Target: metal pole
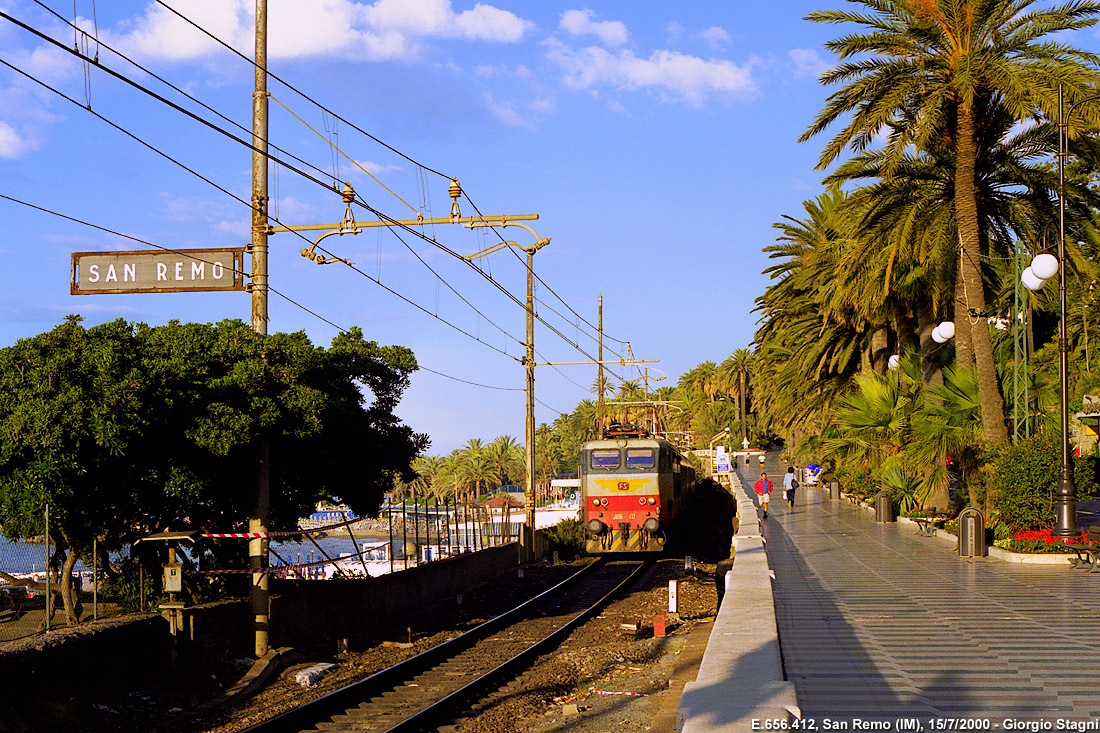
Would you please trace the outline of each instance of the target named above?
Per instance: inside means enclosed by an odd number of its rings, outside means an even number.
[[[93,537],[93,574],[92,578],[93,582],[93,620],[98,620],[98,566],[97,543],[97,539]]]
[[[603,299],[601,294],[598,301],[598,325],[599,341],[598,346],[597,411],[597,438],[601,438],[604,422],[604,368],[603,361],[604,357],[603,342]]]
[[[1059,349],[1061,460],[1060,476],[1055,495],[1056,527],[1055,534],[1064,539],[1072,538],[1078,534],[1076,516],[1076,488],[1073,482],[1069,445],[1068,410],[1068,343],[1066,331],[1066,271],[1065,238],[1065,159],[1068,154],[1068,124],[1063,112],[1063,85],[1059,84],[1058,110],[1059,122],[1059,234],[1058,242],[1059,282]]]
[[[45,585],[46,589],[45,598],[45,631],[50,632],[50,616],[52,596],[50,580],[50,547],[49,524],[49,509],[48,504],[45,507],[45,512],[44,516],[45,526],[44,538],[45,542]]]
[[[526,319],[527,341],[526,364],[526,461],[527,476],[525,496],[526,512],[524,534],[524,543],[523,562],[534,562],[535,512],[534,484],[535,478],[535,427],[534,404],[534,311],[533,288],[533,259],[535,247],[527,249],[527,295],[526,302],[527,310]]]
[[[250,249],[252,273],[251,322],[253,331],[262,339],[268,334],[268,252],[267,237],[268,169],[267,142],[268,137],[267,62],[267,0],[256,0],[255,39],[255,90],[253,94],[252,179],[252,240]],[[249,606],[254,632],[254,653],[257,658],[263,658],[269,651],[269,577],[266,571],[268,539],[264,537],[249,540],[250,585]],[[249,533],[267,533],[270,514],[270,447],[266,439],[257,440],[256,451],[257,465],[255,503],[249,522]]]
[[[392,492],[387,499],[387,506],[388,526],[389,538],[388,551],[390,566],[390,573],[394,572],[393,523],[392,498]]]
[[[403,544],[402,548],[403,564],[403,570],[407,570],[408,566],[407,555],[407,497],[404,497],[402,503],[402,540]]]

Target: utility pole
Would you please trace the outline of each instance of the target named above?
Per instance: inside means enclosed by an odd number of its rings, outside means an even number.
[[[599,342],[598,351],[597,408],[598,438],[602,437],[604,421],[604,372],[603,361],[604,357],[603,350],[603,299],[601,294],[598,301],[598,324]]]
[[[251,295],[251,327],[262,341],[268,334],[268,134],[267,63],[267,0],[256,0],[255,41],[255,90],[253,94],[252,217],[251,264],[252,272]],[[269,576],[267,572],[268,526],[270,515],[270,446],[266,438],[260,437],[255,446],[256,468],[255,503],[249,521],[249,532],[266,535],[249,539],[249,559],[250,575],[249,608],[254,630],[254,654],[258,660],[269,652]]]
[[[526,332],[526,435],[526,466],[527,472],[525,492],[524,562],[533,562],[535,557],[535,443],[534,386],[534,370],[535,364],[534,341],[533,259],[536,247],[529,247],[525,250],[527,255]]]

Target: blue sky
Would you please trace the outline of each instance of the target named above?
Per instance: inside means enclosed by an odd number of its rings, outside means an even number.
[[[830,61],[822,43],[841,31],[801,20],[811,9],[842,6],[841,0],[544,3],[454,0],[270,0],[269,68],[321,104],[428,168],[456,178],[485,215],[539,214],[532,228],[552,242],[535,255],[540,315],[566,338],[537,325],[538,362],[583,362],[597,352],[591,329],[577,321],[569,307],[594,324],[602,293],[609,350],[659,362],[648,367],[671,381],[703,360],[718,361],[750,343],[756,322],[752,302],[765,288],[763,247],[774,241],[773,221],[802,212],[802,202],[821,193],[815,163],[824,140],[796,143],[827,95],[816,79]],[[325,240],[325,247],[354,262],[358,272],[340,264],[319,266],[298,255],[304,241],[286,233],[271,237],[270,286],[325,320],[275,295],[270,300],[270,331],[306,331],[317,344],[327,345],[338,327],[361,326],[370,339],[410,346],[426,369],[496,389],[474,386],[426,371],[416,374],[398,412],[407,423],[433,437],[432,453],[446,453],[470,439],[523,434],[523,310],[465,264],[422,239],[375,229]],[[249,240],[249,208],[76,106],[6,67],[0,67],[0,193],[169,248],[242,246]],[[0,346],[48,330],[75,312],[91,325],[119,317],[152,323],[250,318],[249,296],[241,293],[70,296],[70,251],[140,248],[132,242],[0,199]],[[76,24],[88,32],[86,40],[34,1],[0,0],[0,10],[68,45],[85,44],[100,62],[211,120],[209,113],[107,50],[108,44],[246,128],[250,127],[252,67],[149,1],[76,2]],[[78,101],[242,199],[250,196],[250,151],[0,19],[0,58]],[[310,101],[272,80],[271,94],[394,192],[389,192],[278,104],[271,102],[271,141],[341,181],[350,181],[368,204],[394,218],[448,215],[447,181],[326,115]],[[271,176],[272,211],[285,225],[337,222],[345,210],[339,195],[282,169]],[[245,0],[165,0],[167,4],[251,56],[253,4]],[[549,422],[590,395],[595,366],[539,366],[536,373],[537,421]],[[507,250],[480,261],[496,283],[522,300],[525,272]],[[494,241],[488,232],[439,225],[427,233],[458,254],[470,254]],[[73,21],[73,4],[44,0],[42,4]],[[502,232],[522,245],[534,238],[519,228]],[[614,375],[635,379],[639,369],[613,366]],[[1091,30],[1073,42],[1096,49]],[[419,309],[381,288],[370,277],[419,305]]]

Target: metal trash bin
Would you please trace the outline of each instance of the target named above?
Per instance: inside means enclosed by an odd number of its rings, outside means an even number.
[[[981,511],[973,506],[963,510],[958,517],[958,553],[960,557],[984,557],[987,553],[985,537],[985,525],[984,516]]]
[[[876,522],[883,523],[895,522],[892,494],[887,490],[882,490],[875,496],[875,508]]]
[[[831,480],[829,486],[829,496],[831,500],[839,500],[841,497],[841,492],[839,482],[835,480]]]

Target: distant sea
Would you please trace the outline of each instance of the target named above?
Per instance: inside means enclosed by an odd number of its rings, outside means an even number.
[[[0,534],[0,569],[11,574],[42,572],[46,567],[46,544],[30,543],[21,540],[13,542]],[[76,572],[90,571],[92,569],[78,561],[75,568]]]
[[[330,536],[315,540],[323,553],[311,541],[297,542],[272,542],[271,547],[289,564],[324,560],[326,554],[333,559],[361,551],[363,544],[374,546],[388,541],[388,532],[356,533],[354,541],[346,536]],[[46,548],[44,544],[12,541],[0,534],[0,570],[13,574],[43,572],[46,562]],[[77,562],[76,572],[91,571],[82,562]],[[394,541],[397,547],[401,546],[402,538],[399,532],[395,532]],[[282,564],[273,553],[270,558],[271,565]],[[225,539],[226,542],[245,542],[246,540]],[[414,534],[409,534],[408,541],[414,541]],[[120,553],[125,557],[129,548]],[[426,542],[422,534],[421,543]]]

